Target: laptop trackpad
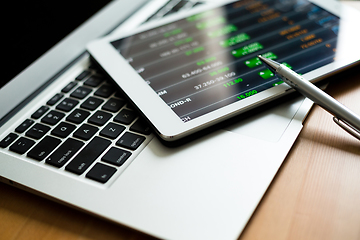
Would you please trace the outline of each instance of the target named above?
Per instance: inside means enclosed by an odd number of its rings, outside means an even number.
[[[239,134],[248,136],[267,141],[273,142],[277,142],[280,138],[297,112],[304,100],[303,96],[298,98],[294,99],[275,107],[239,122],[224,129],[238,134]]]

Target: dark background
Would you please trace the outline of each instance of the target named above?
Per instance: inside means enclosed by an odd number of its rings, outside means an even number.
[[[3,71],[3,75],[0,79],[0,88],[24,69],[49,49],[109,2],[111,0],[95,0],[57,1],[47,1],[42,0],[38,1],[11,1],[2,7],[3,13],[3,28],[2,35],[5,40],[3,46],[4,50],[2,55],[4,60],[5,66],[2,67]]]

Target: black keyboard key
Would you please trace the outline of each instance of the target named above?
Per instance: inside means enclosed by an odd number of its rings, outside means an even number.
[[[77,124],[82,123],[90,114],[90,112],[83,110],[79,109],[75,109],[66,119],[68,121]]]
[[[70,138],[69,138],[57,149],[46,159],[46,163],[47,163],[59,168],[61,167],[69,161],[79,150],[84,144],[83,142]]]
[[[102,85],[94,94],[94,95],[99,96],[105,98],[107,98],[111,96],[116,90],[116,88],[112,85],[104,84],[106,85]]]
[[[121,149],[113,147],[102,157],[102,161],[119,166],[123,165],[127,159],[131,156],[131,152]]]
[[[28,152],[27,156],[36,160],[40,161],[44,159],[48,155],[61,143],[61,140],[58,139],[50,136],[46,136],[45,138],[40,141],[37,145]]]
[[[112,114],[107,113],[103,111],[97,111],[89,118],[88,122],[99,126],[103,126],[112,116]]]
[[[127,109],[134,111],[134,109],[136,109],[132,104],[128,102],[126,106]]]
[[[57,94],[48,101],[47,104],[48,105],[52,106],[56,104],[59,100],[63,98],[64,96],[65,95],[59,93]]]
[[[88,66],[88,69],[91,69],[97,71],[98,70],[98,66],[96,64],[92,63]]]
[[[84,71],[74,79],[80,81],[82,80],[89,76],[91,73],[90,71],[86,70]]]
[[[104,127],[102,131],[100,133],[101,136],[107,137],[113,139],[117,138],[126,128],[123,126],[113,123],[109,123],[108,125]]]
[[[39,108],[36,112],[31,115],[32,118],[34,119],[38,119],[44,115],[49,109],[49,107],[47,106],[43,106]]]
[[[9,146],[18,136],[18,135],[13,133],[9,133],[0,143],[0,147],[3,148],[5,148]]]
[[[110,98],[102,107],[103,110],[106,110],[112,112],[116,112],[120,110],[122,106],[123,107],[125,105],[125,101],[123,100],[112,98]]]
[[[71,82],[61,90],[61,92],[66,93],[70,92],[77,84],[76,82]]]
[[[151,133],[151,129],[147,123],[142,119],[138,119],[130,128],[131,132],[132,131],[146,135],[149,135]]]
[[[116,117],[115,115],[114,121],[124,124],[128,125],[129,124],[137,117],[136,113],[134,111],[126,109],[124,109],[120,111],[120,112]]]
[[[22,124],[18,126],[15,130],[17,133],[22,133],[28,129],[34,122],[34,120],[28,119],[26,119]]]
[[[105,183],[113,176],[116,171],[116,169],[112,167],[100,163],[96,163],[94,167],[86,174],[86,177],[99,182],[101,183]]]
[[[88,99],[84,101],[81,105],[81,107],[89,110],[94,110],[100,106],[104,101],[104,100],[97,98],[93,97],[89,97]]]
[[[50,127],[39,123],[38,123],[33,126],[26,132],[26,136],[36,139],[39,139],[43,137],[50,129]]]
[[[74,131],[76,127],[75,125],[64,122],[62,122],[50,133],[53,135],[58,137],[65,138],[70,135],[70,133]]]
[[[95,137],[87,146],[85,146],[81,152],[65,167],[66,170],[74,173],[79,175],[86,171],[87,168],[104,152],[111,143],[110,141],[99,137]]]
[[[95,133],[99,130],[98,128],[87,124],[83,124],[78,130],[74,132],[73,136],[80,139],[84,140],[88,140],[92,137],[93,137]]]
[[[103,81],[104,83],[104,79],[102,77],[98,76],[91,76],[93,77],[89,77],[84,83],[84,85],[86,85],[92,87],[98,87]]]
[[[146,138],[143,136],[138,135],[133,133],[127,132],[117,141],[116,145],[132,150],[136,150]]]
[[[56,109],[61,110],[67,112],[71,111],[79,102],[79,101],[73,99],[67,98],[65,99],[61,102],[61,103],[56,106]]]
[[[124,94],[122,93],[118,90],[116,91],[114,96],[120,98],[124,98]]]
[[[15,143],[11,145],[9,149],[14,152],[21,154],[23,154],[31,148],[35,143],[35,141],[24,137],[20,137]]]
[[[44,116],[41,120],[41,122],[51,125],[54,125],[58,123],[65,115],[66,114],[53,110],[51,111]]]
[[[84,87],[78,87],[77,89],[70,94],[70,96],[76,98],[80,99],[84,99],[92,90],[92,89]]]

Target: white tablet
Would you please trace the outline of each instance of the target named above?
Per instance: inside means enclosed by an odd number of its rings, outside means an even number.
[[[167,141],[176,140],[223,120],[253,108],[287,93],[291,89],[267,69],[256,56],[260,55],[286,64],[306,78],[314,82],[359,62],[360,50],[359,31],[360,13],[333,0],[244,0],[236,2],[224,2],[198,8],[145,25],[133,32],[108,36],[88,45],[88,51],[111,77],[146,118],[160,137]]]

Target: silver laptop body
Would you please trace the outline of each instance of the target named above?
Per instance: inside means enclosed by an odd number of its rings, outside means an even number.
[[[60,42],[6,85],[0,89],[0,181],[115,222],[160,238],[173,239],[233,239],[239,236],[275,175],[302,128],[302,123],[311,107],[311,102],[303,99],[295,99],[213,132],[174,149],[162,145],[138,118],[132,106],[126,102],[107,78],[94,67],[84,47],[91,40],[106,34],[118,26],[116,32],[135,27],[150,18],[162,17],[168,12],[164,7],[168,1],[152,1],[134,0],[113,2]],[[51,148],[42,147],[50,142]],[[193,5],[187,5],[183,2],[184,9]],[[182,1],[174,1],[173,7]],[[122,124],[130,117],[130,123]],[[110,96],[104,96],[110,91]]]

